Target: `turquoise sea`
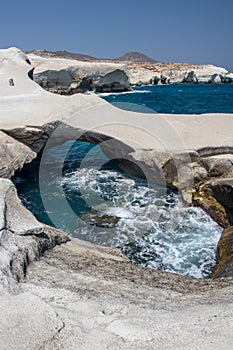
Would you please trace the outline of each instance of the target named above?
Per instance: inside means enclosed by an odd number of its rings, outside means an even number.
[[[103,94],[100,96],[109,102],[123,109],[142,112],[152,112],[174,114],[192,114],[215,113],[233,113],[233,84],[172,84],[170,85],[153,85],[149,86],[133,87],[133,91],[128,93],[114,94]]]
[[[83,142],[71,140],[62,145],[49,149],[40,156],[16,175],[14,180],[20,197],[23,202],[36,216],[41,221],[67,231],[74,237],[107,246],[118,247],[130,258],[133,263],[148,267],[200,278],[209,276],[215,264],[217,255],[217,243],[221,234],[222,230],[208,215],[199,208],[193,208],[187,207],[181,202],[179,194],[174,191],[154,185],[148,184],[145,179],[127,175],[118,168],[116,163],[107,159],[99,146]],[[133,92],[118,94],[102,94],[103,98],[119,107],[136,111],[151,111],[163,113],[188,113],[223,112],[233,113],[233,85],[177,85],[133,87]],[[61,173],[58,172],[60,159],[65,159]]]

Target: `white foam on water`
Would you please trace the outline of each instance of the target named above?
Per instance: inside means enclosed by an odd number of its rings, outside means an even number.
[[[222,230],[201,208],[184,207],[176,195],[172,194],[173,200],[158,188],[148,188],[145,182],[138,182],[133,178],[127,177],[114,170],[99,170],[92,167],[75,171],[63,178],[62,185],[66,185],[68,195],[72,195],[78,191],[86,202],[92,205],[95,209],[100,208],[98,215],[107,215],[120,218],[113,229],[104,228],[97,231],[94,226],[77,227],[76,234],[95,243],[108,246],[121,247],[133,262],[152,268],[183,274],[198,278],[207,277],[211,272],[216,260],[216,247]]]
[[[101,97],[105,97],[114,95],[118,96],[119,95],[140,93],[151,93],[151,91],[149,90],[131,90],[133,91],[129,91],[114,93],[115,92],[103,93],[93,93],[96,95]]]

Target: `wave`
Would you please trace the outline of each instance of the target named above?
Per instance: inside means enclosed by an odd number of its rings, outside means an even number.
[[[113,95],[119,96],[119,95],[141,93],[151,93],[151,91],[149,90],[132,90],[134,91],[129,91],[114,93],[115,92],[103,93],[98,93],[94,92],[90,93],[101,97],[105,97]]]

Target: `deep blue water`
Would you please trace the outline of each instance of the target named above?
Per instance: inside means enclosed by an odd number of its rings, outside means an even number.
[[[133,87],[133,92],[117,94],[103,94],[100,96],[109,102],[123,109],[141,112],[152,112],[174,114],[192,114],[215,113],[233,113],[233,84],[173,84],[169,85],[153,85],[149,86]]]

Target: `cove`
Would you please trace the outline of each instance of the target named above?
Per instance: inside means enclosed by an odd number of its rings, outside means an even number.
[[[61,229],[75,237],[101,245],[120,248],[129,258],[132,262],[143,266],[199,278],[209,277],[216,263],[217,245],[222,230],[205,212],[198,208],[184,206],[177,193],[159,186],[150,184],[144,179],[129,175],[122,172],[114,161],[109,161],[98,146],[86,142],[74,141],[68,141],[62,145],[54,147],[43,153],[43,157],[39,156],[30,164],[26,165],[14,178],[14,182],[17,188],[19,196],[26,207],[32,211],[39,221]],[[58,170],[60,159],[65,158],[61,174]]]

